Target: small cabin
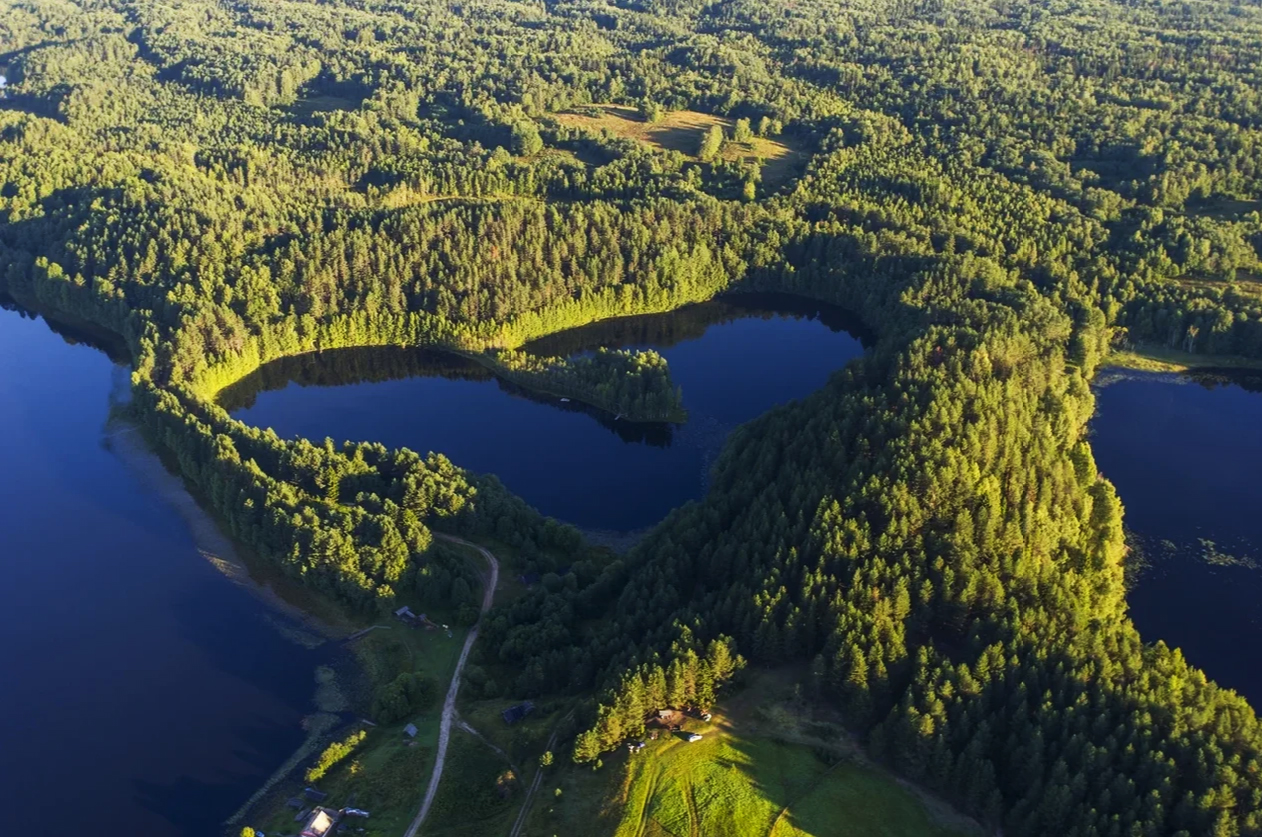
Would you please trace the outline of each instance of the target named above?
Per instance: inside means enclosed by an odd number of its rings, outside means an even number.
[[[322,807],[315,807],[304,824],[300,837],[325,837],[333,832],[338,820],[338,812]]]
[[[534,707],[532,701],[526,701],[503,711],[502,716],[507,724],[513,724],[523,719],[533,711]]]
[[[417,727],[414,724],[410,723],[404,727],[403,731],[406,736],[410,738],[415,738],[418,733]]]

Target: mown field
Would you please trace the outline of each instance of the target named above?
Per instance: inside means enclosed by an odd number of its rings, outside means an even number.
[[[596,132],[605,131],[640,142],[658,151],[676,151],[694,160],[705,131],[715,124],[721,125],[730,138],[735,120],[689,110],[667,112],[657,123],[646,122],[632,106],[600,105],[583,111],[555,114],[554,118],[564,126]],[[753,137],[749,142],[726,141],[719,155],[728,160],[750,162],[763,161],[762,180],[769,190],[777,188],[800,174],[808,159],[808,155],[786,138]]]
[[[616,837],[924,837],[960,837],[977,833],[976,826],[934,799],[921,795],[867,762],[836,724],[813,717],[807,705],[785,693],[780,678],[764,675],[719,709],[709,723],[689,717],[683,730],[703,733],[695,744],[665,730],[635,755],[624,749],[608,756],[599,770],[565,764],[546,778],[524,834],[533,835],[589,834]],[[567,759],[558,754],[558,766]]]

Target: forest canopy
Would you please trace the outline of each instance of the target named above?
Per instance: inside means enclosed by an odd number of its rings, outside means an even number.
[[[470,582],[434,544],[433,529],[497,538],[550,580],[484,618],[474,662],[498,673],[469,684],[482,697],[592,696],[572,755],[587,762],[636,731],[659,702],[707,708],[743,664],[800,663],[809,697],[837,709],[875,757],[1008,835],[1262,835],[1262,731],[1252,708],[1161,643],[1144,643],[1125,612],[1123,504],[1095,466],[1085,428],[1095,406],[1089,383],[1112,347],[1149,345],[1262,359],[1262,10],[1256,4],[1193,2],[767,2],[412,0],[344,4],[258,0],[0,0],[0,289],[121,334],[132,356],[135,417],[241,541],[294,577],[364,613],[391,608],[399,593],[467,600]],[[357,441],[287,439],[234,420],[215,399],[269,361],[333,347],[426,345],[479,356],[534,381],[581,388],[595,402],[668,414],[679,402],[658,357],[619,351],[576,366],[530,362],[515,353],[528,340],[606,317],[662,311],[744,289],[788,292],[849,307],[878,336],[871,352],[813,395],[741,427],[715,465],[708,497],[675,512],[625,557],[604,560],[571,527],[541,517],[489,475],[470,474],[444,457]],[[696,124],[674,147],[595,127],[609,108],[655,131]],[[783,168],[725,150],[771,137],[797,152]],[[401,713],[428,700],[428,683],[398,683],[387,699]]]

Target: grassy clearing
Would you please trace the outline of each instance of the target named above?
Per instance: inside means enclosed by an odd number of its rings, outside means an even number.
[[[563,700],[536,702],[536,710],[525,718],[510,726],[502,719],[502,711],[521,702],[515,699],[490,700],[461,702],[460,711],[461,717],[481,734],[487,741],[502,750],[528,781],[533,777],[538,758],[543,753],[547,740],[556,726],[572,707],[572,702]]]
[[[363,102],[346,96],[319,94],[314,94],[298,98],[288,109],[289,113],[296,118],[305,119],[312,117],[315,113],[328,113],[336,111],[357,111]]]
[[[1262,369],[1262,360],[1228,355],[1209,355],[1193,354],[1160,346],[1138,346],[1129,350],[1119,350],[1111,352],[1105,361],[1104,366],[1152,372],[1184,372],[1196,369]]]
[[[1190,277],[1181,277],[1174,280],[1180,286],[1199,291],[1219,291],[1224,292],[1230,288],[1238,293],[1256,298],[1262,299],[1262,277],[1248,271],[1240,270],[1237,274],[1235,279],[1230,282],[1220,279],[1205,279]]]
[[[1205,217],[1221,221],[1238,221],[1253,212],[1262,212],[1262,201],[1241,200],[1224,196],[1215,196],[1209,199],[1189,202],[1187,209],[1189,214]]]
[[[425,837],[479,837],[508,833],[524,793],[522,780],[504,757],[475,736],[455,730],[450,740],[447,761],[441,785],[421,834]]]
[[[649,123],[643,120],[634,107],[615,105],[595,106],[601,115],[582,113],[561,113],[554,116],[562,125],[594,132],[608,131],[615,135],[633,139],[659,151],[676,151],[694,160],[704,134],[711,125],[721,125],[730,136],[734,124],[733,120],[693,111],[675,111],[666,113],[658,123]],[[720,154],[725,160],[753,162],[763,159],[762,179],[767,188],[774,189],[785,184],[801,173],[809,156],[786,140],[756,137],[747,143],[726,142]]]
[[[619,837],[710,837],[806,837],[881,835],[888,837],[947,837],[977,833],[975,824],[866,763],[834,720],[813,716],[810,709],[791,697],[786,677],[763,673],[741,693],[724,703],[709,723],[689,718],[683,729],[703,733],[702,740],[692,743],[667,732],[633,756],[624,749],[608,755],[599,771],[567,764],[546,777],[525,833],[530,835],[585,834]]]

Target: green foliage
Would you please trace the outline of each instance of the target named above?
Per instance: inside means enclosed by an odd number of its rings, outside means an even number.
[[[532,156],[539,153],[543,148],[543,142],[537,126],[532,122],[523,121],[514,125],[512,129],[512,150],[514,154],[522,156]]]
[[[590,692],[606,696],[574,754],[592,760],[631,730],[660,671],[671,704],[709,704],[702,650],[723,635],[753,663],[797,661],[811,668],[810,688],[894,767],[1008,834],[1260,834],[1262,733],[1252,709],[1163,645],[1144,645],[1124,612],[1120,500],[1094,466],[1084,428],[1093,408],[1089,379],[1110,345],[1131,342],[1262,358],[1262,213],[1262,13],[1254,4],[1149,2],[889,4],[656,2],[538,9],[406,0],[397,5],[0,2],[9,81],[0,128],[0,285],[121,335],[133,358],[137,420],[239,541],[296,578],[366,613],[390,607],[402,589],[445,599],[472,595],[474,580],[432,549],[431,525],[499,539],[552,578],[487,615],[476,654],[485,693]],[[284,439],[233,420],[214,398],[273,359],[350,346],[435,346],[478,355],[596,319],[671,309],[734,288],[788,291],[850,307],[881,334],[873,353],[812,396],[741,427],[714,466],[707,499],[675,513],[623,559],[592,561],[574,530],[541,518],[491,478],[470,476],[441,458],[370,444]],[[646,103],[746,120],[764,137],[786,131],[813,153],[802,177],[762,200],[746,166],[722,159],[722,128],[705,135],[702,164],[622,138],[570,132],[548,115],[597,102]],[[589,387],[609,403],[668,410],[667,375],[651,357],[619,353],[587,365],[508,357],[531,375]],[[410,799],[423,770],[421,748],[408,748],[360,800]]]
[[[644,121],[651,124],[656,124],[661,122],[664,116],[664,109],[659,103],[647,100],[640,103],[639,110],[639,114]]]
[[[543,358],[524,352],[501,351],[480,358],[501,377],[536,391],[573,398],[622,416],[630,421],[684,423],[687,415],[682,405],[682,393],[671,381],[667,361],[653,350],[628,351],[599,348],[593,353],[570,358]]]
[[[692,648],[677,644],[672,650],[672,659],[668,667],[657,664],[642,665],[634,671],[623,676],[617,686],[597,708],[595,726],[579,735],[575,745],[574,760],[581,763],[591,761],[602,752],[610,751],[629,739],[640,739],[646,732],[645,722],[658,711],[664,709],[708,711],[713,708],[717,693],[746,663],[734,650],[729,636],[711,640],[702,657]]]
[[[698,158],[705,162],[713,161],[721,151],[725,139],[724,132],[721,126],[716,124],[709,127],[703,135],[697,154]]]
[[[380,724],[392,724],[412,717],[432,707],[437,696],[437,691],[433,680],[418,672],[403,672],[392,681],[376,691],[373,703],[373,715]]]
[[[318,757],[315,763],[305,772],[305,781],[309,783],[315,783],[325,776],[331,768],[351,754],[363,741],[366,735],[365,731],[361,730],[352,733],[343,740],[331,743]]]

